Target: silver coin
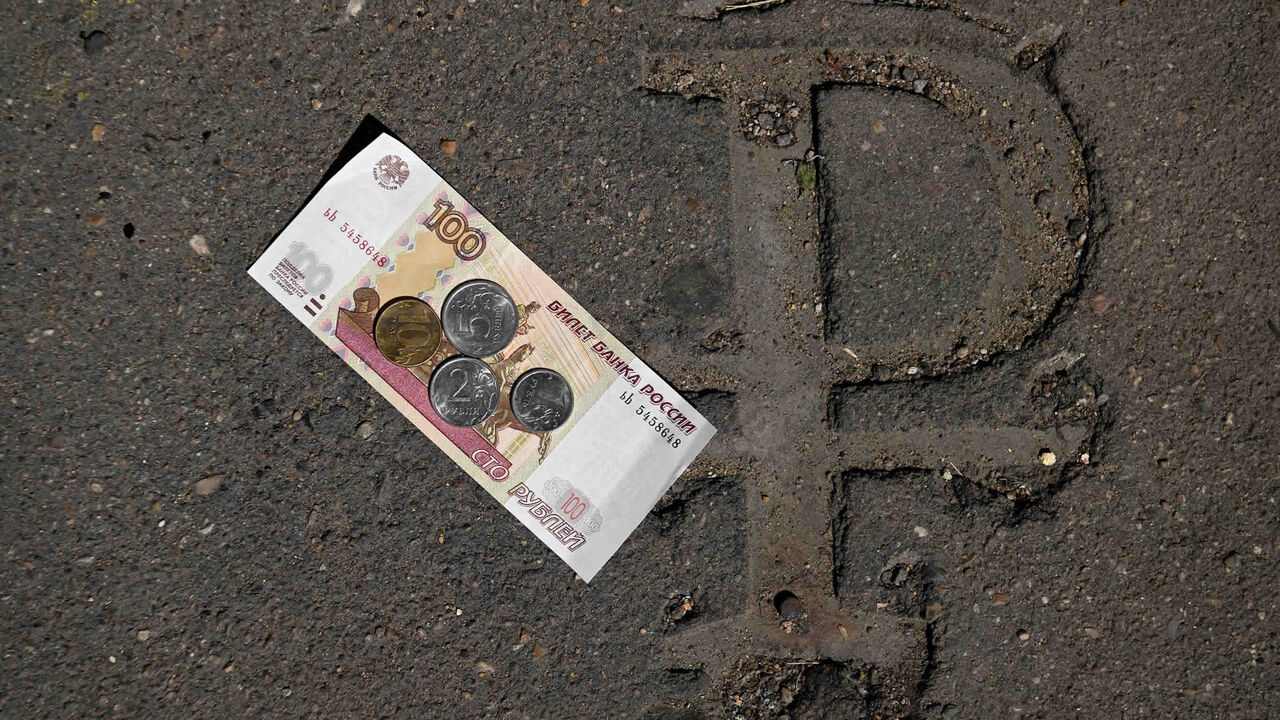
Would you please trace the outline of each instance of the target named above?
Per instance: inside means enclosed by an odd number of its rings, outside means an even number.
[[[518,315],[515,303],[509,293],[498,284],[487,280],[472,280],[459,285],[446,298],[442,306],[441,314],[445,337],[461,352],[472,357],[488,357],[496,354],[509,345],[516,333],[518,322]]]
[[[441,418],[452,425],[460,427],[472,427],[488,419],[498,407],[501,394],[497,376],[487,364],[474,358],[455,356],[442,362],[431,375],[428,386],[430,402]]]
[[[513,384],[511,392],[511,409],[517,420],[526,427],[536,432],[549,432],[561,426],[571,415],[574,402],[573,392],[566,379],[554,370],[543,368],[535,368],[524,373]]]

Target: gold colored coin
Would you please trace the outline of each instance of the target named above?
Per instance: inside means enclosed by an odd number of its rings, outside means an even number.
[[[410,297],[402,297],[390,301],[383,306],[378,315],[374,327],[374,340],[381,353],[394,364],[408,367],[420,365],[429,360],[439,347],[442,333],[439,317],[431,306],[419,299]]]

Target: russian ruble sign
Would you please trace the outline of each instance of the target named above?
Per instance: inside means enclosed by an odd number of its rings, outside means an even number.
[[[589,582],[716,432],[703,416],[611,334],[410,149],[369,118],[311,198],[250,269],[249,274],[582,577]]]

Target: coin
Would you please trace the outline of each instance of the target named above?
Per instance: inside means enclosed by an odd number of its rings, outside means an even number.
[[[510,294],[496,283],[486,280],[472,280],[459,285],[446,298],[441,310],[445,335],[460,352],[475,357],[489,357],[503,350],[515,336],[518,323],[516,306]]]
[[[522,425],[536,432],[549,432],[561,426],[570,417],[574,402],[573,393],[566,379],[556,371],[546,368],[535,368],[524,373],[513,384],[511,392],[511,405],[513,414]]]
[[[454,356],[442,362],[431,375],[428,386],[430,402],[438,414],[449,424],[460,427],[471,427],[479,424],[491,416],[498,407],[500,399],[500,389],[497,376],[486,363],[470,357]]]
[[[402,297],[390,301],[383,306],[374,323],[374,340],[381,353],[390,361],[402,366],[416,366],[426,362],[437,350],[441,337],[441,327],[439,318],[432,307],[418,298]]]

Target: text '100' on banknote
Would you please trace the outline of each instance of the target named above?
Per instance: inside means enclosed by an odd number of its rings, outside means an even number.
[[[583,578],[589,582],[716,432],[714,426],[619,341],[422,160],[374,121],[366,121],[314,195],[249,270],[249,274]]]

